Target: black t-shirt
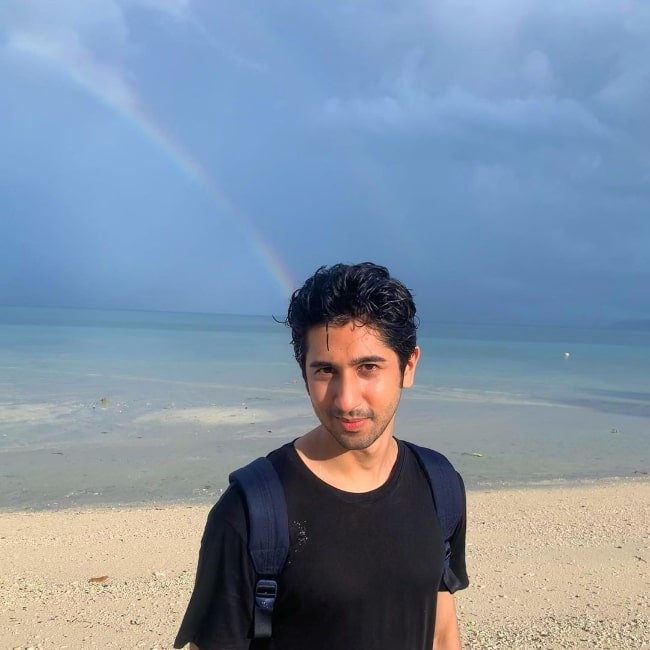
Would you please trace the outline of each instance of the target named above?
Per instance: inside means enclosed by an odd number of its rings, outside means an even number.
[[[318,479],[303,463],[291,443],[268,455],[284,485],[290,528],[290,552],[280,579],[273,617],[273,638],[269,641],[251,641],[255,575],[247,552],[247,526],[245,508],[238,490],[230,487],[211,511],[202,540],[195,589],[174,647],[193,641],[202,650],[250,650],[267,647],[271,650],[431,650],[438,590],[446,590],[442,581],[444,545],[428,482],[412,451],[399,441],[397,460],[386,483],[369,493],[351,493],[339,490]],[[464,517],[452,540],[451,567],[464,588],[468,583],[465,566],[465,521]]]

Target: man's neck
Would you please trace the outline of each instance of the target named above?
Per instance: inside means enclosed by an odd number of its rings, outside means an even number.
[[[320,426],[295,441],[295,448],[300,458],[310,471],[326,483],[340,490],[358,493],[368,492],[381,486],[387,481],[397,458],[398,449],[397,443],[388,430],[368,448],[360,450],[351,450],[341,447],[323,427]]]

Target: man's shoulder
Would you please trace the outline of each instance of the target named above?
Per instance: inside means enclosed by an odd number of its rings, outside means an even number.
[[[402,445],[418,458],[430,460],[432,462],[451,465],[453,467],[452,463],[446,455],[441,452],[436,450],[431,447],[409,441],[400,438],[399,443]]]
[[[260,457],[237,469],[230,474],[228,487],[211,510],[208,520],[217,519],[231,523],[235,529],[239,529],[248,509],[250,509],[250,500],[254,499],[258,501],[263,498],[263,494],[274,491],[274,484],[282,484],[282,478],[286,472],[286,465],[290,463],[293,450],[293,443],[288,443],[272,451],[265,457]]]
[[[280,478],[282,480],[291,466],[295,466],[295,460],[297,456],[293,441],[281,446],[270,452],[266,457],[270,462]]]
[[[244,539],[247,535],[247,513],[250,509],[249,500],[259,493],[249,479],[243,478],[241,470],[250,465],[259,461],[259,459],[231,473],[229,485],[209,512],[205,530],[206,537],[211,537],[221,535],[224,528],[229,529]],[[287,443],[269,453],[267,457],[281,481],[286,466],[289,461],[293,447],[291,443]],[[242,480],[247,481],[247,485],[241,485]],[[259,502],[261,497],[256,499]]]
[[[291,441],[284,444],[268,453],[266,457],[273,463],[284,460],[295,452],[295,448],[294,445],[295,441]]]
[[[417,464],[422,472],[429,478],[437,474],[441,474],[447,478],[453,477],[453,482],[460,482],[462,488],[464,489],[462,478],[460,474],[456,469],[450,459],[444,454],[432,448],[404,440],[400,440],[399,443],[406,450],[406,454],[417,460]]]
[[[453,531],[463,515],[465,508],[465,487],[461,476],[446,456],[436,450],[409,442],[403,441],[407,454],[412,456],[416,460],[411,462],[411,466],[418,466],[419,471],[424,474],[431,490],[434,501],[443,529],[447,533]]]
[[[218,500],[212,507],[208,515],[206,527],[206,532],[218,525],[220,526],[225,524],[237,531],[242,532],[245,528],[245,505],[243,496],[239,490],[234,486],[231,483],[222,494]]]

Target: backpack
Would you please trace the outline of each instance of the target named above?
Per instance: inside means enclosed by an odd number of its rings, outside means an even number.
[[[248,549],[256,575],[254,617],[254,638],[270,638],[272,631],[272,615],[277,593],[277,580],[284,566],[289,550],[289,533],[287,509],[283,488],[272,464],[266,457],[261,457],[232,473],[229,478],[230,484],[236,484],[244,497],[248,514],[249,530]],[[443,580],[448,590],[453,593],[460,587],[460,583],[450,567],[451,539],[464,514],[464,500],[461,479],[447,458],[436,451],[410,443],[405,442],[415,455],[428,480],[444,539],[445,549]]]

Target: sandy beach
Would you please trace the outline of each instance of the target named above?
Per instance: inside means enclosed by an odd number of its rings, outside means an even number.
[[[609,480],[575,486],[558,485],[468,494],[468,564],[471,586],[456,597],[465,649],[513,649],[608,648],[614,650],[650,648],[650,482],[645,478],[627,481]],[[198,548],[208,506],[151,506],[147,508],[114,508],[44,512],[0,512],[0,648],[23,649],[137,648],[170,649],[191,590]]]

